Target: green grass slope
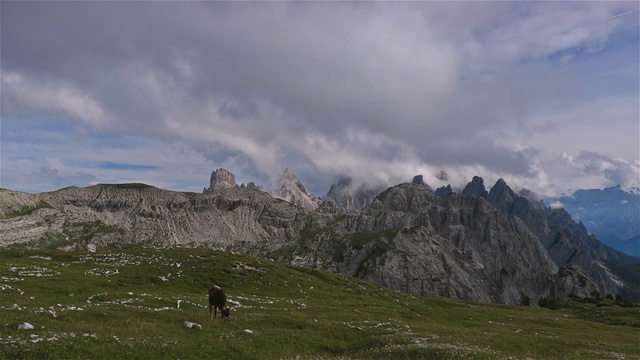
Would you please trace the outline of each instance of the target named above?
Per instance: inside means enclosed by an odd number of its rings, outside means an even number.
[[[435,297],[415,297],[345,276],[286,265],[268,260],[204,249],[133,249],[93,253],[66,253],[47,251],[3,250],[0,254],[0,357],[8,359],[348,359],[603,359],[640,359],[639,308],[583,307],[555,310],[464,302]],[[230,319],[209,319],[206,292],[213,283],[224,287],[234,310]],[[202,329],[184,327],[185,321],[201,324]],[[25,321],[35,326],[32,330],[17,329]],[[627,325],[614,326],[607,322]]]

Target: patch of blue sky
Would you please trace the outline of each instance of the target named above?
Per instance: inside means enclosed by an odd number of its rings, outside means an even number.
[[[3,143],[17,143],[22,145],[35,144],[67,144],[71,142],[81,144],[90,144],[94,147],[100,147],[128,149],[142,148],[150,142],[143,136],[127,134],[107,134],[94,131],[89,127],[77,121],[56,115],[37,112],[22,112],[15,114],[2,113],[2,120],[0,138]]]
[[[74,131],[74,126],[72,122],[49,116],[37,115],[29,115],[18,118],[2,115],[2,128],[1,137],[3,142],[18,142],[22,144],[62,143],[67,138],[69,133]]]
[[[606,41],[602,49],[592,51],[585,47],[574,48],[556,53],[547,59],[552,66],[568,70],[584,91],[584,95],[590,98],[605,96],[638,95],[639,91],[638,80],[640,76],[639,66],[640,38],[637,26],[626,31],[614,32]]]
[[[639,42],[628,44],[614,52],[605,51],[597,53],[590,57],[577,61],[571,69],[572,72],[576,78],[584,87],[588,95],[595,96],[630,95],[638,95],[639,91],[638,80],[640,74],[638,56],[640,49]]]
[[[170,182],[170,189],[181,189],[181,191],[201,192],[204,187],[209,187],[205,180],[194,181],[180,180],[175,180]]]

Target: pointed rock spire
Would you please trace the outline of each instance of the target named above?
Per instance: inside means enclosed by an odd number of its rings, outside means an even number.
[[[486,198],[488,194],[484,185],[484,180],[478,176],[474,176],[471,182],[467,184],[467,186],[462,190],[462,195],[474,195],[479,197]]]
[[[211,173],[210,182],[210,187],[202,189],[204,193],[210,192],[219,189],[233,188],[238,186],[235,180],[235,175],[231,172],[223,168],[219,168]]]
[[[453,191],[450,184],[445,187],[440,187],[435,190],[434,195],[442,197],[446,196],[452,193],[453,193]]]
[[[319,202],[316,196],[309,194],[301,181],[287,168],[286,168],[283,174],[272,188],[271,192],[273,196],[280,198],[302,208],[309,210],[313,210],[317,209]]]
[[[487,196],[487,200],[496,207],[501,210],[510,208],[515,201],[518,196],[506,183],[501,177],[491,189]]]

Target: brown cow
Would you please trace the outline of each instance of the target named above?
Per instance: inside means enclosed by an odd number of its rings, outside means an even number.
[[[230,316],[230,308],[227,306],[225,306],[226,302],[226,295],[223,289],[218,286],[214,286],[210,288],[208,294],[210,315],[210,319],[217,317],[217,310],[220,309],[222,318]]]

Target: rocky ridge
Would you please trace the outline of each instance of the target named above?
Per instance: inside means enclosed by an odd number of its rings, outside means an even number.
[[[417,295],[439,295],[469,300],[515,304],[535,304],[538,298],[565,298],[570,295],[587,296],[596,291],[602,294],[621,294],[630,299],[637,299],[638,287],[625,271],[632,269],[637,259],[612,250],[588,235],[582,226],[573,222],[566,212],[534,205],[526,198],[515,193],[501,179],[487,193],[481,178],[473,179],[466,194],[447,190],[445,196],[438,196],[425,184],[411,183],[401,184],[383,191],[359,211],[347,211],[329,196],[321,200],[309,196],[301,182],[290,173],[285,172],[280,190],[288,199],[275,198],[255,186],[236,186],[235,179],[219,169],[207,192],[200,194],[173,192],[141,184],[97,185],[85,188],[68,188],[34,195],[0,190],[0,246],[66,247],[94,245],[100,248],[111,246],[201,246],[256,255],[307,267],[325,269],[358,277]]]

